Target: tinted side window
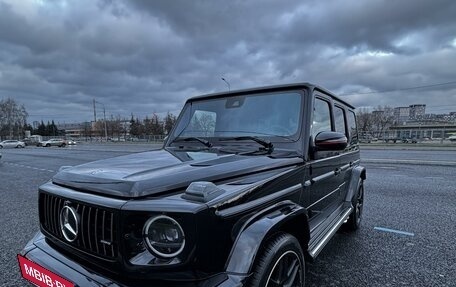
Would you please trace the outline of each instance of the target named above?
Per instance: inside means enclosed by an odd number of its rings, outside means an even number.
[[[323,100],[316,97],[314,105],[314,109],[312,129],[312,137],[315,138],[315,137],[319,132],[326,131],[332,131],[331,126],[330,107],[329,102]]]
[[[358,143],[358,135],[357,131],[356,118],[354,112],[350,111],[348,113],[348,120],[349,134],[349,140],[350,144],[354,144]]]
[[[345,122],[345,112],[341,107],[335,106],[334,111],[335,130],[337,132],[339,132],[344,134],[347,136],[349,135],[346,133]]]

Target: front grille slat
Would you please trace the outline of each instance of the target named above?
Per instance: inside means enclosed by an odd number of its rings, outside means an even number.
[[[48,211],[48,199],[47,195],[43,195],[42,202],[43,203],[41,203],[44,208],[44,209],[41,214],[43,215],[43,219],[42,217],[41,221],[42,219],[46,228],[49,228],[48,224],[49,220]]]
[[[72,200],[45,193],[40,193],[40,214],[43,214],[41,225],[46,231],[56,238],[82,251],[104,258],[113,259],[117,257],[118,251],[115,237],[117,233],[117,227],[116,223],[117,213],[109,209],[80,202],[72,202]],[[64,237],[60,227],[60,213],[65,204],[73,207],[79,217],[78,236],[77,240],[69,243]]]
[[[87,248],[85,240],[85,236],[84,223],[85,207],[86,207],[85,204],[82,208],[81,217],[81,235],[83,247],[84,249],[88,249]]]
[[[95,219],[94,230],[95,240],[96,252],[99,253],[98,240],[98,234],[97,236],[98,231],[97,227],[98,219],[98,209],[96,209],[95,214]]]
[[[53,205],[53,213],[52,217],[53,223],[53,229],[54,233],[58,233],[58,210],[57,212],[58,202],[59,198],[56,197],[54,200]]]
[[[60,227],[60,211],[63,207],[63,199],[59,198],[58,203],[58,207],[56,208],[56,212],[55,223],[56,229],[59,235],[62,236],[63,236],[63,234]]]
[[[114,215],[111,212],[111,218],[110,222],[111,224],[110,229],[110,233],[111,253],[113,257],[114,255],[114,247],[112,243],[114,242],[114,237],[113,233],[114,225],[113,227],[114,222],[114,218],[113,220]]]
[[[105,241],[105,216],[106,212],[107,211],[103,210],[102,221],[102,229],[101,227],[102,233],[102,238],[101,240]],[[104,254],[106,254],[106,244],[102,242],[103,250]]]
[[[90,217],[92,209],[90,206],[89,209],[87,220],[87,233],[89,244],[89,250],[92,251],[93,249],[92,250],[92,245],[90,233]]]
[[[53,198],[49,196],[48,198],[49,206],[49,229],[52,230],[53,230],[53,222],[54,216],[53,218],[54,203],[53,205],[54,198]]]

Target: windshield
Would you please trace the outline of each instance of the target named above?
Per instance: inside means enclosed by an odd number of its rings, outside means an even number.
[[[173,137],[185,138],[186,137],[227,137],[246,136],[269,137],[283,137],[293,139],[298,136],[300,117],[301,119],[302,94],[298,92],[280,92],[278,93],[257,94],[217,99],[209,99],[191,102],[184,107],[183,114],[174,132]]]

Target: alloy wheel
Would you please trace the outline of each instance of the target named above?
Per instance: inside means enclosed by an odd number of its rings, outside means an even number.
[[[298,287],[303,286],[303,282],[301,282],[302,274],[303,270],[302,263],[300,260],[298,255],[293,251],[288,251],[281,255],[274,265],[269,275],[265,286],[268,287],[280,286],[287,287]]]

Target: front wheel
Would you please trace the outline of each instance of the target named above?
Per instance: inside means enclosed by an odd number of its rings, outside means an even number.
[[[349,218],[346,224],[346,226],[349,230],[354,231],[358,229],[361,223],[362,215],[363,215],[364,195],[364,187],[363,180],[359,179],[358,189],[356,197],[354,201],[353,200],[353,205],[354,209]]]
[[[251,281],[249,286],[254,287],[269,287],[278,286],[303,287],[305,283],[305,263],[302,250],[298,241],[295,237],[289,234],[280,234],[268,241],[268,242],[263,250],[263,252],[257,261]]]

